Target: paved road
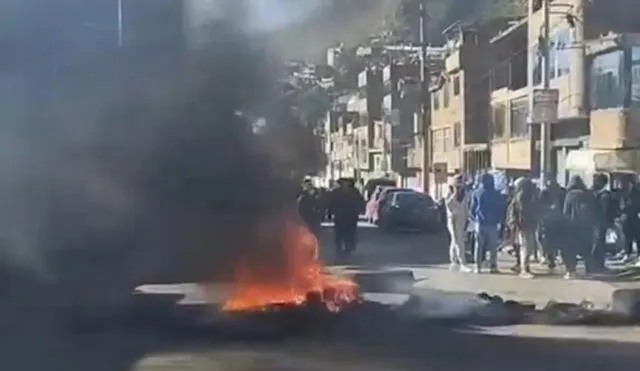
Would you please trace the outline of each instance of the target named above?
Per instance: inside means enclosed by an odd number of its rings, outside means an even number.
[[[640,283],[631,279],[624,281],[618,280],[562,280],[560,273],[548,274],[545,269],[534,264],[534,271],[538,274],[536,278],[530,280],[522,279],[510,271],[510,267],[515,263],[514,259],[506,254],[500,256],[500,275],[483,274],[478,275],[448,271],[447,245],[448,239],[445,233],[433,235],[420,235],[410,234],[388,235],[382,234],[374,228],[363,225],[360,230],[362,238],[358,253],[350,264],[335,267],[336,270],[350,273],[375,269],[411,269],[417,281],[414,285],[414,292],[427,298],[427,306],[433,315],[456,312],[464,313],[467,307],[473,305],[476,293],[484,291],[510,299],[533,302],[538,306],[543,306],[551,299],[558,301],[578,303],[583,300],[591,301],[597,308],[607,308],[611,303],[611,298],[614,291],[621,288],[631,288],[640,289]],[[497,335],[554,338],[577,338],[599,340],[613,340],[640,343],[640,328],[633,327],[621,328],[596,328],[581,326],[567,328],[533,325],[481,329],[481,331]],[[331,256],[330,245],[323,243],[326,256]]]
[[[337,262],[338,268],[352,272],[375,269],[397,269],[402,268],[411,269],[419,281],[415,287],[419,289],[431,289],[463,293],[474,293],[485,291],[511,299],[531,301],[543,306],[549,299],[570,302],[590,301],[598,307],[604,308],[611,304],[611,295],[615,290],[623,288],[640,288],[640,284],[637,280],[637,275],[627,275],[627,279],[604,277],[598,279],[569,281],[561,279],[561,267],[555,274],[551,274],[544,268],[534,263],[531,266],[537,278],[531,280],[521,279],[509,269],[515,264],[514,258],[506,254],[500,254],[499,265],[501,273],[497,275],[484,274],[476,275],[448,271],[447,238],[446,232],[431,234],[404,233],[391,235],[382,233],[374,227],[363,223],[359,229],[361,240],[356,254],[348,263]],[[322,242],[323,256],[329,263],[335,262],[331,240],[331,229],[326,227],[321,238]]]
[[[570,369],[597,370],[616,367],[627,368],[638,363],[637,343],[640,339],[639,330],[632,328],[623,329],[574,327],[565,328],[542,326],[509,326],[491,329],[473,329],[468,333],[456,333],[446,329],[423,330],[392,336],[384,332],[363,342],[351,343],[340,339],[319,342],[305,339],[259,344],[226,344],[187,346],[171,350],[147,350],[147,356],[141,358],[133,370],[139,371],[180,370],[230,370],[234,371],[317,370],[441,370],[445,369],[466,370],[555,370],[562,371]],[[464,302],[465,294],[444,294],[438,288],[443,289],[445,284],[456,286],[459,292],[471,291],[469,282],[475,281],[495,287],[499,285],[546,284],[537,280],[522,281],[511,275],[487,276],[464,275],[443,270],[441,265],[446,262],[446,238],[445,234],[429,235],[409,234],[385,235],[373,228],[363,225],[359,230],[361,244],[348,269],[367,270],[382,267],[409,267],[424,279],[421,284],[431,283],[434,287],[422,287],[423,293],[449,310],[453,302]],[[335,258],[331,241],[331,229],[322,232],[322,255],[328,262]],[[558,279],[549,278],[546,287],[554,286],[554,282],[565,282]],[[500,336],[486,337],[487,333]],[[481,281],[492,278],[495,282]]]
[[[448,237],[444,231],[428,233],[420,233],[408,231],[389,234],[382,232],[373,225],[361,221],[358,231],[358,249],[354,255],[347,263],[351,265],[367,268],[379,266],[399,266],[410,265],[417,268],[438,264],[442,264],[448,261],[447,249]],[[320,236],[322,256],[328,264],[344,264],[344,261],[337,261],[333,241],[333,233],[331,224],[326,223]]]

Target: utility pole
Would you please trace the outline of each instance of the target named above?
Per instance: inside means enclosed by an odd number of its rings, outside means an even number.
[[[117,20],[118,42],[118,47],[121,48],[123,47],[124,39],[124,17],[123,0],[116,0],[117,2]]]
[[[550,28],[549,24],[550,6],[550,0],[542,0],[541,9],[543,16],[541,33],[538,39],[538,50],[541,55],[542,63],[541,69],[542,75],[542,89],[546,90],[550,89],[550,69],[549,50]],[[541,187],[545,187],[550,169],[550,122],[540,122],[540,170],[539,179]],[[530,46],[528,52],[528,85],[529,115],[533,119],[534,105],[534,94],[535,88],[534,73],[534,69],[538,55],[534,54],[534,49]],[[535,0],[528,0],[528,40],[534,40],[537,33],[533,22]]]
[[[385,174],[391,171],[390,161],[388,161],[388,157],[390,153],[389,146],[389,142],[387,136],[387,126],[392,124],[387,113],[384,118],[382,122],[381,128],[382,142],[383,150],[382,155],[382,159],[383,163],[382,170]]]
[[[542,5],[543,19],[542,38],[544,45],[541,49],[543,54],[542,55],[543,64],[542,69],[542,88],[547,91],[550,87],[550,62],[549,58],[550,38],[550,27],[549,23],[550,5],[550,0],[543,0]],[[546,187],[547,176],[549,175],[550,167],[550,122],[542,122],[540,125],[541,146],[540,151],[540,187]]]
[[[420,3],[419,41],[420,45],[420,86],[421,90],[420,99],[420,114],[423,144],[423,159],[422,163],[423,177],[423,189],[425,193],[429,194],[430,188],[430,173],[432,165],[431,131],[430,130],[430,114],[429,83],[427,73],[425,70],[427,66],[426,19],[427,15],[426,6],[426,0],[421,0]]]

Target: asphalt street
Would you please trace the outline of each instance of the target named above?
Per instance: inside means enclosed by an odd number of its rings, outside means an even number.
[[[614,367],[632,367],[640,361],[637,351],[637,343],[640,339],[640,332],[634,328],[603,328],[532,326],[504,326],[493,328],[473,328],[462,331],[448,328],[417,329],[401,334],[382,333],[354,342],[341,339],[320,342],[309,339],[287,340],[273,344],[191,345],[170,350],[152,351],[136,363],[135,371],[174,370],[228,370],[232,371],[327,370],[456,370],[566,370],[570,369],[597,370]],[[447,237],[445,233],[427,234],[410,233],[384,234],[370,225],[360,224],[358,249],[349,262],[336,261],[331,226],[326,226],[320,236],[323,258],[330,264],[337,263],[355,270],[365,270],[394,267],[409,268],[423,275],[424,283],[431,282],[435,287],[417,288],[427,294],[448,302],[452,297],[437,287],[443,287],[443,282],[451,281],[463,291],[470,290],[469,282],[488,275],[478,276],[447,271],[442,269],[447,260]],[[493,278],[512,286],[523,282],[506,273]],[[541,284],[545,287],[557,286],[560,279]],[[436,271],[444,272],[445,276],[436,277]]]
[[[574,332],[574,336],[565,336],[560,339],[539,338],[540,329],[529,328],[526,336],[509,326],[490,331],[479,328],[454,329],[448,325],[426,327],[409,324],[381,331],[385,324],[372,323],[364,335],[317,340],[312,337],[282,339],[263,342],[228,343],[193,340],[167,341],[166,336],[148,332],[136,333],[118,328],[77,333],[62,329],[57,321],[46,313],[33,314],[22,310],[5,324],[17,328],[10,334],[3,334],[6,346],[0,347],[0,357],[10,369],[23,370],[170,371],[250,371],[315,370],[319,371],[362,370],[450,370],[535,371],[598,370],[622,367],[629,369],[637,365],[640,360],[635,341],[638,337],[636,329],[612,329],[555,328],[556,332],[567,333]],[[445,234],[425,235],[409,233],[384,235],[374,228],[363,226],[360,230],[360,245],[350,264],[368,268],[386,265],[429,267],[446,262],[446,238]],[[329,260],[334,257],[330,229],[326,229],[321,237],[324,257]],[[588,337],[589,331],[605,333],[605,336]]]
[[[421,233],[414,231],[401,231],[393,233],[383,233],[376,226],[360,221],[358,231],[358,246],[356,251],[348,261],[341,261],[336,258],[332,224],[325,223],[320,235],[321,249],[321,255],[327,263],[340,265],[347,264],[364,268],[372,268],[384,266],[409,266],[417,268],[431,266],[446,263],[448,259],[447,247],[449,241],[446,232],[442,230],[426,233]]]

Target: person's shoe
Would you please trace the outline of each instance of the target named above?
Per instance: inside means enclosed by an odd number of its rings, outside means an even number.
[[[491,268],[490,269],[490,274],[499,274],[500,272],[498,268],[494,267],[493,267]]]
[[[539,260],[539,264],[542,265],[546,265],[548,262],[547,258],[543,256]]]
[[[510,269],[512,272],[517,274],[520,273],[520,266],[519,264],[515,264],[515,265],[510,268]]]
[[[530,279],[534,278],[534,275],[531,273],[527,271],[524,271],[519,274],[520,279],[521,278],[526,279]]]
[[[573,280],[577,278],[577,277],[576,273],[572,272],[567,272],[563,275],[563,279],[568,280]]]
[[[459,270],[460,272],[465,273],[471,273],[472,271],[472,269],[465,265],[460,265]]]
[[[627,255],[624,251],[620,251],[612,257],[612,260],[621,260],[627,256]]]

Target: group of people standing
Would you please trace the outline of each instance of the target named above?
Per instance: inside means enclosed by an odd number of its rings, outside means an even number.
[[[334,221],[334,240],[337,254],[339,257],[349,255],[355,251],[357,244],[357,226],[360,214],[364,213],[365,203],[364,198],[356,187],[353,179],[344,178],[337,181],[331,189],[319,189],[314,187],[312,182],[308,179],[303,182],[302,188],[297,198],[297,205],[299,214],[312,232],[318,236],[322,221]]]
[[[640,193],[633,178],[629,177],[623,180],[619,189],[609,190],[609,178],[603,174],[594,174],[592,187],[588,188],[580,176],[573,176],[565,190],[553,181],[541,189],[529,178],[523,177],[518,179],[511,185],[507,195],[495,189],[493,174],[484,174],[477,185],[469,186],[460,175],[452,179],[445,201],[448,230],[452,240],[449,248],[451,268],[459,271],[480,273],[488,256],[489,271],[498,274],[498,251],[500,247],[510,247],[518,263],[510,269],[524,278],[532,278],[531,261],[535,260],[553,271],[560,259],[565,269],[565,278],[570,279],[576,277],[578,260],[583,259],[587,275],[604,273],[606,256],[618,252],[617,257],[625,262],[632,259],[634,243],[639,243],[640,209]],[[613,233],[624,247],[621,252],[612,251],[606,238]]]

